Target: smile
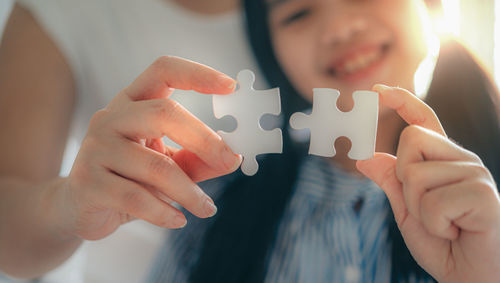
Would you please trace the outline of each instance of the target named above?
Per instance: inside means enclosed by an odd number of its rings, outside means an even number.
[[[389,44],[387,44],[376,47],[368,47],[357,50],[353,52],[350,52],[334,62],[328,70],[329,74],[338,78],[349,79],[356,79],[367,76],[371,70],[376,68],[385,56],[389,48]]]

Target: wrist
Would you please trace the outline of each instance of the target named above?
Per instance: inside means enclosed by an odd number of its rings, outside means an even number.
[[[63,199],[60,194],[64,181],[58,178],[45,183],[37,183],[17,178],[1,178],[0,183],[0,251],[0,269],[13,276],[27,278],[36,277],[57,266],[70,256],[83,241],[72,234],[67,221],[63,214],[68,213],[61,205]]]
[[[67,184],[67,178],[59,177],[43,186],[39,202],[38,213],[45,218],[42,222],[50,234],[50,236],[61,241],[81,241],[75,231],[76,224],[75,207],[72,203]]]

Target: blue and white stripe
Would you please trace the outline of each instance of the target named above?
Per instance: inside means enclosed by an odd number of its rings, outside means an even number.
[[[389,207],[385,195],[373,182],[361,177],[357,177],[338,168],[326,159],[310,156],[303,162],[294,195],[287,208],[281,223],[277,240],[272,255],[267,275],[266,282],[390,282],[390,257],[391,247],[388,237],[388,219]],[[358,201],[363,201],[358,212],[353,208]]]
[[[388,238],[390,209],[386,196],[378,186],[365,178],[356,176],[344,171],[326,159],[308,155],[301,165],[294,193],[285,211],[281,221],[276,241],[271,253],[265,282],[319,282],[365,282],[384,283],[391,282],[391,244]],[[150,277],[150,282],[187,282],[189,272],[197,259],[201,243],[200,236],[206,227],[205,222],[193,219],[183,231],[170,238],[165,247]],[[431,280],[411,280],[416,283],[435,282]],[[362,200],[359,210],[354,209],[356,203]]]

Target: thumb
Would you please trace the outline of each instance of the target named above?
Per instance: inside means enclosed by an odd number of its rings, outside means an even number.
[[[397,160],[395,156],[385,153],[376,153],[374,157],[370,159],[357,161],[356,165],[358,170],[368,178],[375,182],[385,193],[388,198],[398,225],[405,219],[408,214],[406,205],[403,194],[401,182],[397,179],[396,172],[396,162]]]

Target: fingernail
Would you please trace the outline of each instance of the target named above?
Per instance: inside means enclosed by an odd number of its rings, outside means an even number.
[[[175,227],[182,228],[186,226],[187,222],[186,218],[182,216],[178,215],[176,215],[173,220],[173,223]]]
[[[207,198],[207,200],[205,202],[204,209],[206,214],[210,217],[214,216],[217,212],[217,207],[216,207],[211,199]]]
[[[392,89],[392,88],[386,85],[381,84],[377,84],[372,88],[376,91],[379,92],[386,91]]]
[[[226,75],[220,75],[220,81],[219,81],[221,86],[225,88],[231,89],[235,88],[237,82],[233,79]]]
[[[240,161],[240,156],[233,153],[229,147],[225,146],[222,158],[227,169],[234,171],[239,165]]]

